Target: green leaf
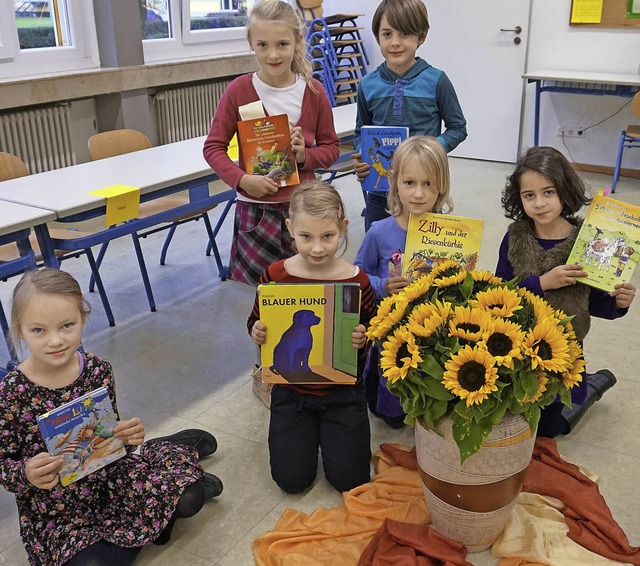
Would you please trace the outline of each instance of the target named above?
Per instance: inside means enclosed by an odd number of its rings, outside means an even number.
[[[471,273],[467,272],[465,279],[459,286],[460,291],[465,301],[467,301],[471,295],[473,291],[473,279]]]
[[[442,380],[444,374],[444,370],[436,360],[433,355],[427,354],[420,365],[421,370],[423,370],[426,374],[435,378],[439,380]]]
[[[452,430],[453,436],[460,451],[460,457],[461,465],[470,456],[477,452],[493,427],[493,425],[489,419],[480,423],[472,423],[471,421],[463,419],[454,419]]]
[[[442,382],[436,379],[428,378],[423,381],[427,393],[430,397],[436,400],[447,401],[452,400],[455,396],[444,386]]]

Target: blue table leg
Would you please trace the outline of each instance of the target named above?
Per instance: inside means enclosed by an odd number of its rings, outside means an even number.
[[[534,146],[539,146],[539,132],[540,110],[541,81],[542,80],[537,80],[536,83],[535,95],[534,118]]]
[[[36,234],[40,248],[44,263],[47,267],[60,268],[60,265],[55,253],[55,249],[49,232],[46,224],[44,224],[33,227]]]

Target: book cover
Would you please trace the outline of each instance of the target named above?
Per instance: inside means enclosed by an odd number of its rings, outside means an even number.
[[[389,191],[388,174],[395,151],[402,141],[407,139],[410,130],[406,127],[372,126],[362,126],[361,131],[361,158],[363,162],[367,162],[371,167],[368,174],[362,182],[362,188],[366,191],[374,191],[385,192]]]
[[[106,388],[101,387],[69,402],[36,418],[50,455],[63,454],[64,462],[59,474],[60,483],[64,486],[76,481],[118,459],[127,454],[122,440],[113,437],[113,429],[117,423],[114,410]]]
[[[476,268],[479,255],[484,224],[484,220],[456,216],[449,214],[426,213],[419,216],[410,215],[405,248],[402,265],[402,272],[406,279],[411,281],[429,273],[438,262],[447,259],[453,260],[459,263],[465,270],[470,271]]]
[[[307,284],[263,284],[258,287],[260,311],[260,319],[267,328],[267,341],[261,347],[262,379],[264,383],[354,384],[357,374],[357,351],[352,345],[350,336],[359,322],[360,290],[358,283],[311,283]]]
[[[295,185],[299,183],[299,179],[295,157],[291,145],[291,138],[289,120],[286,114],[267,116],[238,122],[238,142],[241,149],[244,162],[242,166],[248,174],[267,176],[277,182],[280,186]]]
[[[640,255],[640,206],[633,205],[599,194],[594,197],[588,209],[584,220],[566,264],[580,263],[588,276],[577,281],[608,292],[612,290],[616,284],[626,282],[631,279]]]

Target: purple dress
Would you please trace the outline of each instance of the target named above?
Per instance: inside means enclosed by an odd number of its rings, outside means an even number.
[[[117,414],[114,380],[111,365],[92,354],[83,354],[84,366],[79,377],[70,385],[55,390],[32,383],[18,368],[7,375],[0,385],[0,483],[10,492],[15,493],[19,516],[21,537],[32,565],[62,565],[84,548],[103,539],[123,547],[141,547],[156,539],[168,522],[184,489],[204,476],[195,449],[167,442],[159,442],[141,445],[140,454],[133,454],[135,447],[127,447],[130,454],[63,488],[59,483],[51,490],[36,488],[27,481],[24,469],[27,460],[46,449],[36,421],[37,416],[103,385],[108,391]]]

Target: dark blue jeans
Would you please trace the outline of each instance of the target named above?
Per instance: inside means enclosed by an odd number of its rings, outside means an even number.
[[[315,480],[318,466],[318,449],[321,453],[325,476],[331,485],[340,492],[347,491],[370,480],[370,428],[363,386],[339,386],[327,395],[303,395],[286,386],[274,385],[271,394],[271,414],[269,430],[269,441],[271,472],[274,480],[283,491],[290,493],[299,493],[308,488]]]
[[[365,219],[365,233],[374,221],[381,220],[390,216],[386,210],[387,204],[387,192],[376,193],[372,192],[367,192],[366,200]]]

